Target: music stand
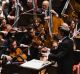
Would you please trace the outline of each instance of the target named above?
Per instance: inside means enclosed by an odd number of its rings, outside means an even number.
[[[16,26],[27,26],[31,24],[32,24],[33,15],[30,13],[24,13],[26,14],[21,14],[21,15],[18,21],[18,25]]]

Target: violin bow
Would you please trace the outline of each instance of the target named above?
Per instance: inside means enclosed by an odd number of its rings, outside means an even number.
[[[61,13],[61,15],[65,15],[64,14],[70,2],[70,0],[67,0],[65,4]]]

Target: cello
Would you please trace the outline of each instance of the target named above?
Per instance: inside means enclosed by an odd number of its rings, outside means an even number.
[[[16,41],[13,41],[10,49],[10,54],[9,54],[13,59],[13,61],[22,62],[23,62],[27,59],[27,55],[24,53],[23,52],[21,48],[17,47]]]
[[[14,59],[16,59],[12,61],[23,62],[25,62],[23,61],[27,59],[27,58],[26,54],[22,52],[23,51],[19,48],[15,48],[17,49],[13,52],[10,52],[10,56]]]

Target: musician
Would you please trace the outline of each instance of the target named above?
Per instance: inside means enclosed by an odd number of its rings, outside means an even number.
[[[0,1],[0,19],[2,19],[6,16],[3,15],[3,10],[2,7],[3,9],[2,5],[2,1]]]
[[[76,21],[72,20],[74,19],[68,18],[64,21],[69,25],[70,29],[70,37],[75,37],[77,35],[77,31],[76,26],[77,25],[76,22],[78,21],[74,20]],[[76,34],[75,35],[75,33],[76,33]]]
[[[36,17],[38,18],[34,18],[33,21],[33,27],[35,31],[35,35],[38,36],[39,34],[39,37],[43,35],[45,35],[45,33],[43,25],[41,22],[40,18]]]
[[[8,42],[4,37],[4,34],[2,33],[0,33],[0,50],[1,48],[0,53],[0,58],[1,56],[1,55],[6,53],[7,54]]]
[[[2,4],[3,16],[4,14],[6,21],[7,19],[7,23],[9,23],[9,21],[7,17],[9,13],[9,0],[2,0]]]
[[[42,13],[45,17],[46,15],[49,16],[49,1],[45,0],[42,2],[42,7],[40,13]],[[52,9],[53,10],[50,10],[51,13],[57,16],[59,15]],[[44,18],[47,19],[49,17]],[[47,11],[47,15],[46,13]]]
[[[5,18],[4,18],[1,20],[0,31],[6,31],[2,33],[7,33],[8,32],[12,29],[11,25],[7,24],[7,22]]]
[[[27,10],[29,10],[33,8],[33,1],[31,0],[27,0]]]
[[[35,12],[35,7],[34,7],[36,4],[35,0],[26,0],[26,4],[24,10],[26,13],[31,13],[31,14]]]
[[[24,62],[27,58],[26,54],[25,53],[27,52],[23,53],[24,48],[23,51],[19,46],[18,48],[18,44],[16,40],[14,39],[13,39],[10,45],[9,50],[10,52],[9,56],[11,56],[13,62]]]
[[[3,53],[1,57],[2,57],[3,60],[4,56],[7,60],[8,61],[12,61],[15,56],[14,51],[15,53],[17,45],[15,40],[11,42],[8,49],[9,49],[8,52],[10,53],[6,54]]]
[[[35,35],[35,30],[32,28],[30,28],[29,33],[31,37],[32,42],[29,44],[30,48],[29,46],[30,54],[30,59],[39,59],[39,48],[38,48],[41,44],[42,43],[40,39],[39,40],[39,36]]]
[[[52,33],[53,35],[58,34],[58,28],[63,22],[64,21],[60,18],[59,17],[58,13],[54,10],[53,9],[49,10],[49,1],[45,0],[42,2],[42,7],[40,11],[40,12],[43,16],[42,15],[41,19],[43,22],[44,25],[44,21],[45,22],[44,28],[47,27],[48,27],[48,25],[45,21],[47,21],[48,21],[49,24],[49,18],[51,20],[52,20]],[[52,19],[51,17],[49,14],[49,11],[52,15]],[[54,27],[53,28],[53,26],[54,26]],[[48,28],[47,29],[48,31]]]
[[[50,55],[49,56],[49,60],[53,60],[57,61],[58,65],[58,74],[65,74],[63,73],[68,74],[72,74],[72,70],[73,60],[73,42],[69,37],[70,30],[68,25],[67,24],[63,24],[63,25],[59,27],[59,35],[61,39],[60,40],[57,48],[56,49],[52,48],[51,51]]]
[[[20,3],[19,3],[15,0],[11,0],[10,3],[10,7],[9,5],[10,9],[9,7],[9,12],[8,16],[7,16],[9,20],[11,25],[13,25],[14,21],[19,17],[19,13],[20,12],[24,11],[23,10],[23,8]],[[19,6],[19,12],[18,11],[17,9]],[[17,11],[18,13],[17,15]]]

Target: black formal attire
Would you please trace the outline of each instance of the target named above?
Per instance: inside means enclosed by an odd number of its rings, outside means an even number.
[[[51,48],[51,52],[49,56],[49,60],[53,60],[57,61],[58,65],[58,74],[72,74],[72,70],[73,60],[73,42],[69,37],[65,37],[59,44],[57,49],[56,50],[52,49]]]
[[[36,47],[32,46],[28,49],[30,49],[30,59],[29,57],[30,60],[35,59],[39,59],[39,49]]]

